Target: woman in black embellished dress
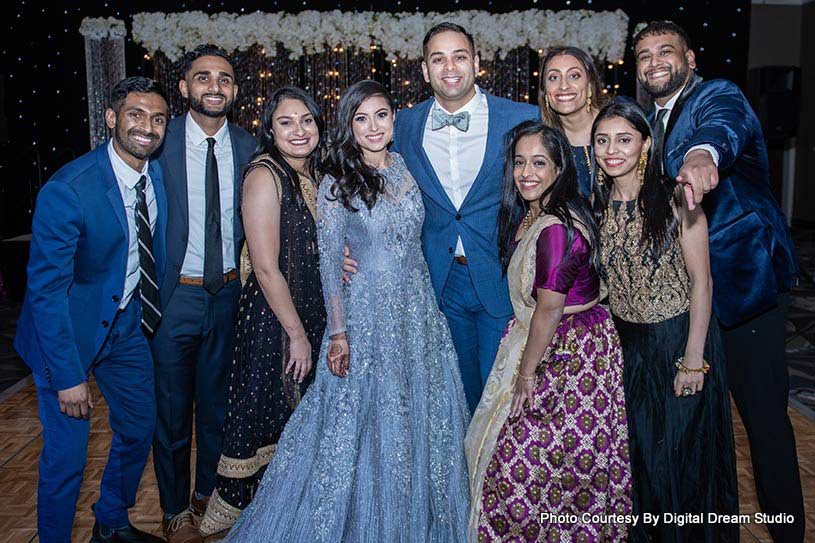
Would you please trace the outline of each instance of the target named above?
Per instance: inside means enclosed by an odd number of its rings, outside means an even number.
[[[601,267],[608,286],[610,308],[621,340],[624,362],[623,375],[628,419],[634,514],[652,513],[660,519],[656,527],[640,521],[630,532],[632,542],[738,541],[739,525],[725,522],[711,523],[707,514],[738,515],[738,501],[733,432],[722,341],[716,319],[711,315],[712,295],[706,216],[700,205],[689,211],[675,180],[662,176],[651,149],[650,128],[640,107],[631,101],[617,101],[602,110],[593,124],[592,136],[599,172],[595,202],[600,225]],[[672,523],[666,513],[678,515]]]
[[[245,172],[241,207],[251,267],[242,290],[236,327],[235,354],[228,386],[228,403],[224,431],[224,444],[218,467],[218,482],[199,527],[202,537],[225,534],[252,499],[268,463],[274,454],[278,439],[306,388],[314,380],[314,363],[326,324],[326,318],[320,278],[315,221],[317,181],[322,175],[320,160],[323,123],[318,107],[311,97],[298,88],[284,87],[271,94],[264,113],[259,138],[259,150],[250,162]]]

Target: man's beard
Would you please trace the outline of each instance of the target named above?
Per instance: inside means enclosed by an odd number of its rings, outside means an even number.
[[[225,117],[229,114],[234,104],[234,99],[231,101],[227,100],[226,95],[220,94],[204,94],[199,99],[195,99],[191,94],[188,101],[190,109],[208,117],[215,118]],[[224,98],[224,106],[217,110],[208,109],[204,102],[204,98],[207,96],[218,96]]]
[[[156,134],[142,131],[134,128],[129,130],[126,134],[122,134],[118,126],[114,131],[114,136],[118,144],[128,153],[139,160],[143,160],[148,159],[159,146],[161,142],[161,138]],[[154,145],[144,147],[132,141],[130,138],[137,135],[150,138],[154,141]]]
[[[642,87],[653,99],[657,99],[670,96],[682,87],[688,78],[690,68],[687,63],[683,63],[676,72],[673,73],[668,81],[660,87],[654,86],[649,84],[647,79],[639,81]]]

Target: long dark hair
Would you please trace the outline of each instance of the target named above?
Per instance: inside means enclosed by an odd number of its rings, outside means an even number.
[[[289,86],[285,86],[277,89],[269,96],[261,118],[260,130],[257,136],[258,144],[257,149],[250,159],[250,163],[260,156],[266,154],[270,155],[278,171],[276,172],[281,178],[281,182],[288,180],[295,188],[295,196],[298,206],[304,205],[304,200],[298,180],[297,172],[291,167],[275,144],[273,130],[273,115],[284,99],[291,99],[301,101],[311,114],[318,129],[319,137],[319,142],[309,158],[308,164],[310,177],[316,186],[319,182],[323,172],[322,156],[325,148],[325,126],[320,107],[312,97],[300,88]]]
[[[540,197],[541,213],[555,216],[566,226],[568,238],[566,253],[570,249],[574,239],[574,221],[578,222],[585,226],[591,251],[590,261],[595,269],[599,269],[598,244],[598,231],[589,202],[579,191],[576,168],[569,143],[561,131],[547,126],[541,121],[528,120],[519,124],[508,134],[505,152],[505,167],[498,221],[499,235],[499,253],[502,269],[506,272],[515,244],[514,240],[520,223],[530,206],[521,196],[515,185],[514,172],[514,157],[517,144],[521,138],[532,135],[539,136],[544,147],[556,166],[560,171],[552,185],[547,188]]]
[[[549,126],[563,130],[559,114],[547,105],[545,100],[546,92],[545,84],[546,72],[549,62],[556,56],[565,55],[572,56],[580,62],[589,81],[589,90],[591,94],[592,107],[599,111],[608,102],[608,95],[602,92],[603,87],[602,80],[593,60],[586,52],[579,48],[571,46],[560,46],[549,48],[540,65],[538,103],[541,110],[543,121]]]
[[[347,88],[338,103],[337,122],[325,166],[326,172],[336,180],[331,190],[331,196],[341,201],[344,207],[353,212],[359,211],[351,203],[354,198],[358,196],[369,210],[373,208],[379,195],[384,191],[384,180],[375,168],[365,163],[362,151],[355,139],[353,132],[354,117],[361,104],[367,99],[374,96],[381,96],[385,98],[392,112],[395,112],[395,105],[391,96],[381,84],[372,80],[362,80]]]
[[[656,262],[662,253],[679,235],[680,221],[673,209],[679,209],[682,204],[675,180],[662,174],[658,162],[662,158],[655,154],[655,146],[652,142],[648,152],[648,160],[637,203],[638,208],[643,218],[641,241],[646,248],[646,255]],[[592,126],[592,143],[594,141],[599,124],[606,119],[617,117],[624,119],[645,139],[651,137],[651,128],[641,107],[631,99],[617,98],[600,111]],[[606,176],[603,183],[598,183],[599,164],[595,164],[593,177],[594,197],[594,211],[597,222],[602,223],[609,203],[613,181]]]

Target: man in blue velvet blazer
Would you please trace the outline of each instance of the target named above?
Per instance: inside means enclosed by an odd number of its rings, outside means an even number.
[[[27,289],[14,347],[33,371],[43,432],[43,448],[40,456],[37,507],[39,541],[69,543],[86,459],[93,400],[88,382],[91,371],[107,403],[113,435],[108,461],[101,479],[100,497],[93,507],[96,519],[92,541],[162,541],[130,526],[127,509],[135,504],[136,493],[150,449],[156,417],[151,354],[144,333],[160,319],[160,308],[150,308],[148,304],[158,304],[157,283],[163,270],[167,204],[159,166],[147,158],[161,144],[168,115],[167,104],[157,84],[144,77],[127,78],[114,87],[105,121],[114,132],[111,141],[67,164],[53,175],[38,194],[33,221]]]
[[[450,23],[442,23],[429,30],[424,38],[422,71],[433,90],[433,97],[397,114],[394,135],[394,150],[401,154],[421,190],[425,208],[423,247],[435,292],[449,325],[456,350],[469,407],[474,411],[491,368],[504,330],[513,313],[506,281],[498,257],[497,221],[504,170],[505,134],[522,121],[541,118],[537,107],[489,95],[474,84],[480,61],[472,38],[463,27]]]
[[[652,119],[656,149],[661,150],[664,171],[684,186],[689,206],[702,205],[708,220],[711,271],[713,280],[713,309],[723,328],[730,389],[748,434],[760,507],[767,514],[794,514],[796,523],[767,525],[774,541],[803,541],[804,513],[793,430],[787,414],[789,386],[785,358],[785,318],[788,294],[798,269],[793,243],[779,206],[770,189],[768,159],[765,143],[758,119],[738,87],[727,80],[702,81],[695,73],[696,63],[686,32],[672,22],[652,22],[634,38],[639,83],[654,98],[656,109]]]
[[[158,416],[153,454],[162,510],[164,534],[170,542],[200,541],[195,518],[203,514],[216,482],[216,472],[222,445],[228,373],[232,361],[235,320],[241,287],[237,272],[244,235],[239,209],[243,169],[257,146],[251,134],[226,120],[238,91],[234,68],[228,54],[214,45],[202,45],[185,54],[179,87],[190,108],[187,114],[170,120],[164,145],[156,156],[164,171],[168,199],[167,264],[160,295],[164,309],[163,321],[151,343],[155,365]],[[191,454],[193,419],[196,433],[195,483],[191,493]]]

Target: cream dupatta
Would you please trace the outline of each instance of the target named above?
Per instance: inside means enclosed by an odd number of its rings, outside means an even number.
[[[486,469],[493,455],[498,436],[508,417],[519,366],[528,337],[531,319],[536,306],[536,300],[531,296],[536,268],[537,241],[542,229],[562,222],[552,215],[543,215],[536,220],[519,241],[507,269],[509,293],[515,316],[510,323],[508,331],[501,342],[490,374],[487,380],[482,396],[471,421],[465,440],[465,452],[470,474],[471,509],[467,539],[472,543],[477,543],[477,532],[482,503],[482,491]],[[551,355],[552,345],[545,354],[544,360]],[[583,231],[583,226],[575,222],[575,228]]]

